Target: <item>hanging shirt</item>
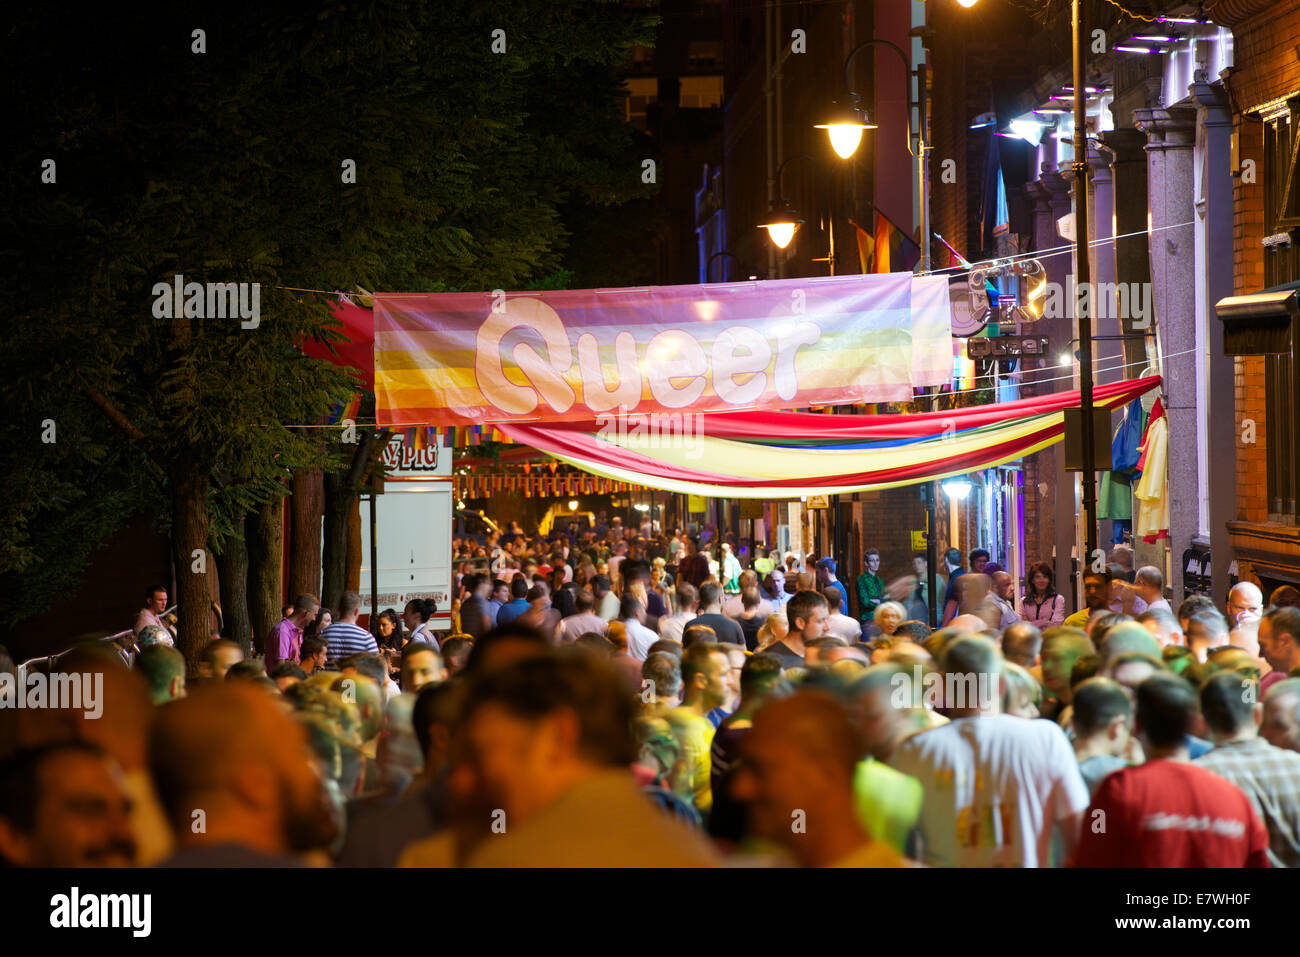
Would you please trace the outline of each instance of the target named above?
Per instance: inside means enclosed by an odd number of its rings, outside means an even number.
[[[1133,491],[1139,503],[1138,513],[1135,520],[1134,537],[1141,537],[1148,543],[1153,543],[1160,538],[1168,538],[1169,510],[1166,484],[1168,433],[1168,423],[1161,404],[1158,400],[1152,411],[1142,446],[1142,456],[1139,464],[1142,474]]]

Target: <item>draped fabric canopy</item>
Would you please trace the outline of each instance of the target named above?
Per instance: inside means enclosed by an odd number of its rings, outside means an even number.
[[[607,478],[677,492],[717,497],[785,499],[817,494],[840,494],[915,484],[987,468],[1032,454],[1063,439],[1065,409],[1079,404],[1079,391],[1067,391],[994,405],[911,415],[825,415],[789,412],[745,412],[675,417],[603,417],[591,422],[538,425],[504,424],[497,426],[508,438],[541,450],[568,464]],[[1161,385],[1159,376],[1096,386],[1093,400],[1100,406],[1116,408]]]

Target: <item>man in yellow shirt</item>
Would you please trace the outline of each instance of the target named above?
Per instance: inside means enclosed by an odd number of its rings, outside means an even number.
[[[707,815],[712,807],[710,752],[715,729],[707,714],[724,703],[727,696],[726,677],[730,669],[730,662],[724,650],[716,642],[696,642],[683,653],[681,665],[682,687],[682,704],[665,715],[679,743],[681,756],[673,776],[672,788],[676,793],[693,802],[702,815]]]

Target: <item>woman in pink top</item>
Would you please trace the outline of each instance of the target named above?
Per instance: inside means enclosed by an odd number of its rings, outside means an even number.
[[[1028,573],[1028,586],[1023,597],[1021,615],[1023,621],[1034,625],[1041,630],[1063,623],[1065,616],[1065,597],[1057,593],[1054,586],[1054,572],[1049,563],[1039,561],[1030,566]]]

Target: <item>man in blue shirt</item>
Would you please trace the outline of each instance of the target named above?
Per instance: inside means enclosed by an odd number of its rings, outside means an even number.
[[[524,576],[520,575],[514,578],[509,587],[511,600],[502,605],[496,616],[495,622],[498,627],[512,622],[530,608],[529,604],[525,598],[529,589],[529,582]]]
[[[817,562],[817,567],[825,571],[828,577],[827,587],[836,589],[842,596],[841,608],[847,612],[849,606],[849,601],[847,592],[844,586],[836,577],[837,566],[835,560],[829,557],[824,557]]]

